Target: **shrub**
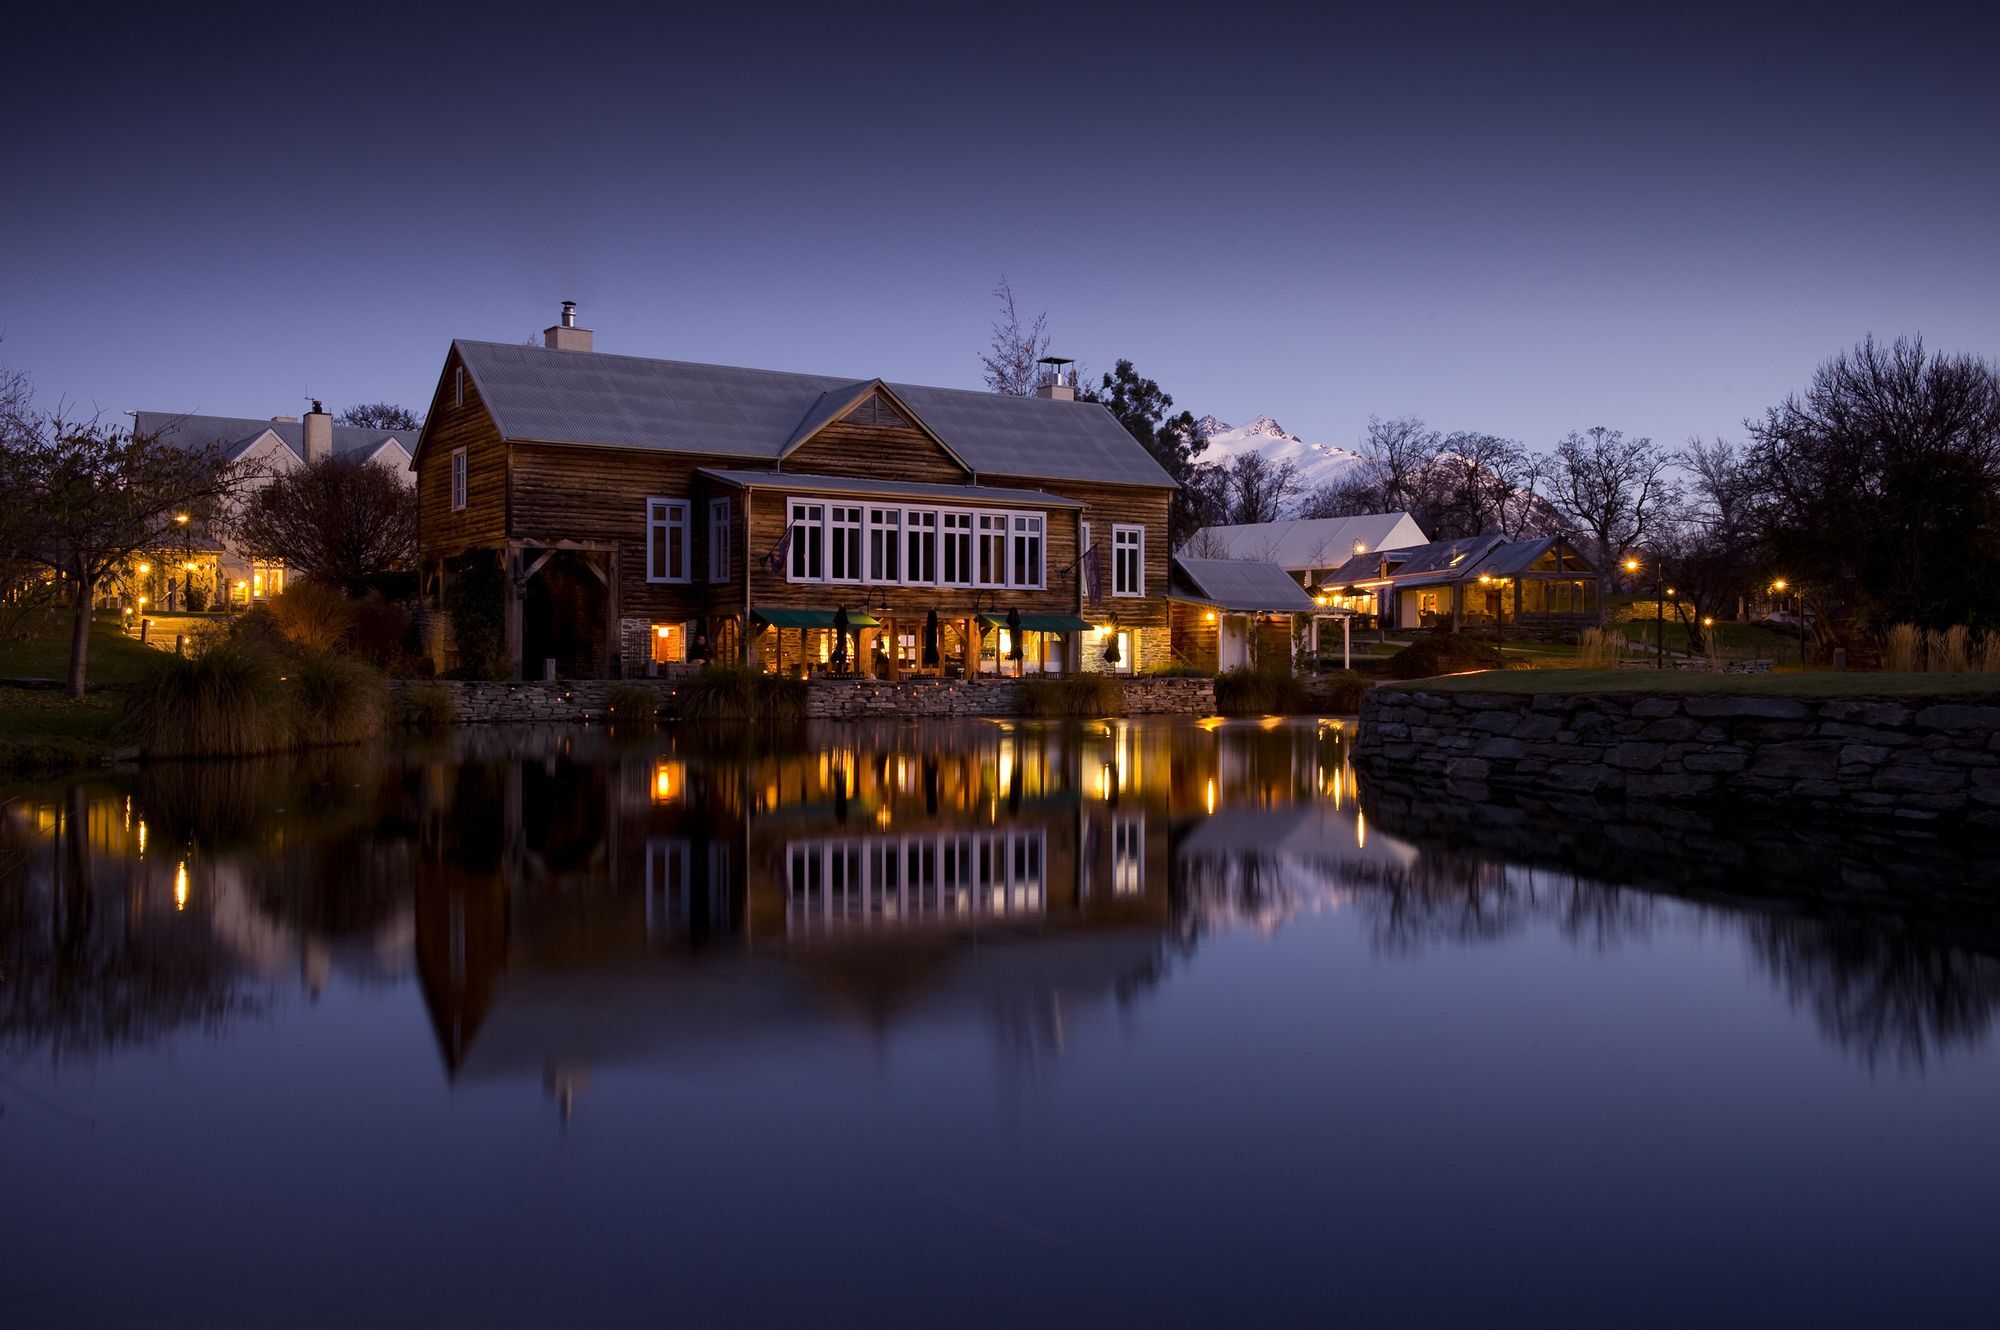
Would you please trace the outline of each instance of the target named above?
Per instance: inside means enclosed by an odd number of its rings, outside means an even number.
[[[1389,673],[1392,678],[1403,679],[1426,678],[1438,675],[1504,668],[1504,656],[1491,644],[1456,634],[1442,633],[1421,638],[1390,658]]]
[[[1187,662],[1174,661],[1168,663],[1151,667],[1144,671],[1145,677],[1164,678],[1211,678],[1211,673]]]
[[[1036,717],[1087,718],[1124,715],[1125,706],[1124,688],[1113,676],[1099,673],[1085,672],[1061,678],[1031,678],[1024,682],[1023,714]]]
[[[402,692],[401,724],[424,733],[433,733],[454,725],[457,719],[456,705],[447,690],[435,685],[424,684],[405,688]]]
[[[231,641],[189,657],[161,653],[127,690],[122,723],[142,751],[155,756],[237,756],[280,751],[291,746],[294,727],[293,700],[282,679],[285,671],[282,659],[251,644]]]
[[[677,687],[678,714],[682,719],[699,721],[716,720],[799,721],[806,718],[808,686],[804,680],[784,678],[743,666],[709,666],[695,673]]]
[[[1914,672],[1920,669],[1924,634],[1915,624],[1900,623],[1891,626],[1885,634],[1884,649],[1884,665],[1887,670],[1898,672]]]
[[[1216,706],[1220,715],[1295,714],[1313,710],[1312,700],[1304,684],[1292,675],[1280,671],[1249,668],[1239,668],[1217,675],[1215,687]]]
[[[285,642],[304,651],[328,652],[344,644],[356,614],[353,605],[340,589],[309,581],[290,584],[286,590],[266,603],[271,625]]]
[[[185,589],[185,605],[188,612],[197,614],[206,611],[209,606],[210,594],[206,585],[190,580]]]
[[[446,579],[445,607],[451,621],[451,636],[459,658],[455,674],[472,679],[497,679],[506,677],[510,669],[505,657],[504,587],[501,572],[488,558],[478,558]]]
[[[631,684],[617,685],[608,691],[607,708],[612,717],[619,720],[651,721],[656,717],[660,702],[658,695],[646,688]]]
[[[405,606],[388,601],[378,593],[371,592],[349,602],[352,618],[345,640],[347,647],[358,657],[379,669],[387,669],[404,661],[413,645],[412,616]]]
[[[333,654],[318,654],[294,666],[289,674],[294,724],[291,747],[358,743],[380,734],[386,709],[385,689],[380,674],[359,661]]]

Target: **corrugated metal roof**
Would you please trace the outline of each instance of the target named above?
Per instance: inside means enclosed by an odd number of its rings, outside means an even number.
[[[1039,490],[927,482],[908,482],[882,479],[758,470],[699,468],[697,473],[736,487],[789,490],[816,494],[870,496],[923,499],[941,503],[988,503],[1049,508],[1083,508],[1083,503]]]
[[[1435,573],[1445,580],[1473,569],[1478,562],[1503,543],[1503,537],[1496,533],[1481,536],[1433,542],[1429,544],[1385,552],[1392,563],[1391,575],[1399,580]],[[1382,552],[1371,551],[1352,557],[1326,576],[1324,581],[1329,584],[1381,578]]]
[[[524,345],[460,341],[453,343],[505,438],[776,460],[792,442],[829,420],[843,391],[851,401],[871,380],[708,365],[587,352],[556,352]],[[1173,480],[1102,405],[891,383],[887,385],[948,448],[976,473],[1170,487]]]
[[[1298,613],[1314,611],[1315,603],[1283,567],[1268,561],[1195,558],[1175,556],[1174,566],[1198,594],[1197,599],[1237,613]]]
[[[1320,519],[1300,519],[1265,523],[1212,526],[1194,534],[1184,547],[1216,558],[1268,560],[1288,569],[1324,568],[1352,557],[1355,544],[1360,543],[1368,552],[1423,544],[1426,535],[1406,511]]]
[[[220,443],[232,461],[269,430],[302,461],[305,456],[303,423],[278,423],[268,419],[223,417],[156,411],[134,412],[134,430],[192,450]],[[413,454],[420,430],[381,430],[335,425],[331,433],[335,456],[371,456],[387,443],[394,442]]]

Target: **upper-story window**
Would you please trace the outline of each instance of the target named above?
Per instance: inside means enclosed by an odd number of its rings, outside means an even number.
[[[1144,594],[1143,558],[1144,552],[1144,528],[1140,526],[1120,526],[1113,527],[1113,594],[1121,596],[1140,596]]]
[[[905,510],[906,551],[905,582],[914,585],[931,585],[937,581],[937,539],[938,513],[933,510]]]
[[[824,558],[825,504],[794,500],[790,505],[790,578],[795,581],[819,581],[824,579]]]
[[[1043,583],[1043,536],[1044,520],[1041,516],[1016,514],[1012,518],[1012,567],[1010,571],[1010,584],[1017,587],[1040,587]]]
[[[945,512],[941,514],[943,526],[942,572],[939,580],[941,585],[968,586],[973,582],[972,514],[965,512]]]
[[[465,372],[462,366],[456,368],[454,382],[454,405],[462,408],[465,404],[465,394],[464,390]]]
[[[651,582],[688,582],[690,578],[690,537],[689,504],[685,499],[649,498],[647,502],[647,540],[646,581]]]
[[[828,535],[829,552],[828,565],[828,580],[857,582],[863,579],[862,551],[863,545],[862,507],[837,504],[829,508]]]
[[[901,539],[902,510],[895,508],[870,508],[869,513],[868,554],[868,580],[875,583],[892,584],[899,582],[899,558]]]
[[[983,587],[1007,586],[1007,515],[1002,513],[982,513],[977,515],[978,536],[977,557],[978,584]]]
[[[450,453],[450,506],[453,511],[463,510],[467,507],[468,497],[468,462],[467,453],[464,448],[459,448]]]
[[[708,505],[708,574],[710,583],[728,582],[732,575],[733,527],[731,499],[725,497],[711,499]]]

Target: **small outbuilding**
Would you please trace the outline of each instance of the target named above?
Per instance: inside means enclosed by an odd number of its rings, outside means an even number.
[[[1299,616],[1312,614],[1317,606],[1285,568],[1271,561],[1174,557],[1168,591],[1172,652],[1176,661],[1207,672],[1220,672],[1249,666],[1290,671],[1293,667],[1293,641]]]

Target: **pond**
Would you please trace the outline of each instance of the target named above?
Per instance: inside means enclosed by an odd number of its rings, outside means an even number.
[[[492,728],[385,751],[335,750],[284,763],[192,764],[7,791],[0,834],[0,1326],[1007,1324],[1987,1324],[2000,1287],[1989,1223],[2000,1184],[2000,923],[1992,846],[1678,815],[1618,823],[1567,808],[1478,807],[1415,790],[1357,791],[1337,722],[1128,722],[1075,726],[992,723],[817,727],[779,736],[710,731]]]

